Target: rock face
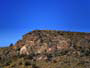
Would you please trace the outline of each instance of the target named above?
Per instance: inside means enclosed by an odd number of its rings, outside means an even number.
[[[32,51],[36,54],[40,53],[38,54],[46,53],[50,53],[55,52],[59,50],[68,50],[66,49],[70,48],[70,41],[72,41],[68,38],[63,37],[65,36],[60,35],[55,31],[41,31],[37,30],[39,31],[34,31],[27,34],[23,36],[23,39],[16,43],[17,48],[18,47],[21,47],[20,53],[22,53],[23,49],[26,51],[25,49],[25,45],[27,47],[27,51],[29,52],[33,52]],[[23,47],[24,45],[24,49]]]
[[[90,46],[89,37],[88,38],[89,34],[85,33],[75,32],[66,32],[62,31],[46,30],[35,30],[33,31],[28,33],[23,36],[22,40],[17,41],[16,46],[15,44],[18,55],[19,54],[29,55],[34,54],[34,58],[36,58],[38,55],[39,53],[39,56],[43,56],[43,55],[45,56],[49,54],[59,55],[61,54],[66,55],[64,54],[70,55],[71,53],[71,55],[75,54],[76,55],[82,55],[82,52],[83,51],[84,51],[83,53],[86,54],[88,53],[90,49],[89,44]]]
[[[70,51],[68,50],[74,51],[76,50],[81,51],[81,49],[85,49],[88,50],[90,49],[89,44],[90,44],[88,36],[90,35],[90,34],[86,33],[74,32],[67,32],[61,31],[47,30],[35,30],[33,31],[28,33],[23,36],[22,40],[17,41],[16,45],[15,45],[18,50],[19,51],[20,51],[19,53],[23,54],[23,51],[25,51],[25,54],[33,54],[31,53],[38,54],[43,54],[47,53],[49,54],[59,52]],[[76,51],[75,53],[77,53]]]
[[[11,62],[14,61],[12,60],[17,61],[14,66],[17,66],[17,67],[14,68],[21,68],[23,67],[18,67],[18,63],[19,64],[21,64],[21,65],[25,63],[22,62],[22,64],[21,61],[26,61],[27,61],[26,63],[26,65],[30,64],[29,62],[32,61],[32,60],[37,62],[38,61],[42,60],[47,61],[47,60],[55,62],[59,62],[61,61],[55,61],[58,60],[58,59],[55,59],[59,57],[59,59],[60,60],[64,60],[60,58],[64,57],[66,60],[67,55],[69,58],[69,56],[73,57],[74,56],[76,58],[80,57],[79,60],[82,57],[90,59],[86,56],[89,56],[90,58],[90,33],[85,33],[81,32],[83,33],[77,32],[67,32],[63,31],[47,30],[35,30],[33,31],[28,33],[23,36],[21,40],[17,41],[15,45],[13,46],[12,46],[5,48],[1,48],[0,51],[0,65],[2,66],[7,65],[11,65],[8,63],[12,63],[12,66],[13,66],[14,63]],[[26,59],[24,58],[28,58],[28,60]],[[20,58],[23,57],[24,59]],[[53,67],[56,68],[58,67]],[[20,61],[20,63],[18,62]],[[51,64],[50,66],[52,66]],[[10,67],[12,68],[14,67]],[[25,68],[27,68],[26,66]],[[76,63],[76,60],[75,61]],[[3,62],[4,61],[6,62]]]
[[[20,55],[24,54],[25,55],[29,55],[28,48],[27,50],[26,46],[23,46],[20,50]]]

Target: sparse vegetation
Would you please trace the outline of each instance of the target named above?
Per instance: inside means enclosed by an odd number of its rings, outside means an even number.
[[[4,68],[90,68],[90,35],[89,33],[73,32],[60,31],[46,30],[36,30],[28,33],[23,36],[22,40],[17,41],[15,45],[11,44],[10,45],[9,47],[4,48],[0,48],[0,66]],[[21,49],[24,45],[25,47],[25,49],[26,51],[24,51],[24,48],[21,54],[20,53]],[[25,52],[26,52],[28,53],[26,54]]]

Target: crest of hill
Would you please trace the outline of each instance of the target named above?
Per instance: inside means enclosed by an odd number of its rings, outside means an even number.
[[[34,47],[38,46],[37,47],[43,46],[43,44],[45,44],[49,47],[50,46],[55,46],[60,45],[61,46],[67,44],[66,48],[67,47],[71,47],[72,46],[72,42],[76,48],[79,44],[76,43],[81,42],[82,43],[86,41],[84,40],[89,41],[90,39],[90,34],[89,33],[79,32],[73,32],[65,31],[61,30],[63,31],[55,30],[34,30],[31,32],[26,33],[28,34],[23,35],[22,40],[17,41],[16,46],[21,47],[25,45],[33,45]],[[60,42],[64,41],[64,44]]]
[[[78,55],[81,59],[81,56],[84,57],[90,56],[90,33],[78,32],[63,31],[53,30],[35,30],[31,32],[26,33],[28,34],[23,35],[22,39],[16,42],[15,46],[10,46],[6,48],[0,48],[0,65],[3,66],[7,65],[7,66],[11,65],[10,66],[12,65],[13,67],[13,63],[14,61],[18,61],[14,63],[16,64],[14,65],[16,66],[17,64],[17,67],[16,68],[21,68],[23,67],[18,67],[19,65],[20,64],[17,62],[22,62],[24,61],[24,62],[28,60],[36,60],[37,63],[39,59],[40,60],[49,60],[53,61],[54,60],[58,62],[61,62],[56,60],[58,59],[54,59],[58,57],[60,58],[61,60],[62,58],[61,59],[60,57],[64,56],[63,57],[73,56],[77,57]],[[25,59],[22,61],[21,57]],[[24,58],[23,56],[24,54]],[[52,66],[51,64],[50,66]],[[54,68],[56,68],[55,66]],[[21,61],[20,60],[21,58]]]

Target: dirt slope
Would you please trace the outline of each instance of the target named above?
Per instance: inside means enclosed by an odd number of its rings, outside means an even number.
[[[89,59],[90,55],[90,33],[78,32],[68,32],[64,31],[48,30],[35,30],[33,31],[28,33],[24,35],[23,36],[21,40],[17,41],[15,45],[13,46],[8,47],[4,48],[0,48],[0,66],[6,68],[46,68],[47,65],[47,68],[74,68],[72,67],[77,68],[90,68],[90,57]]]

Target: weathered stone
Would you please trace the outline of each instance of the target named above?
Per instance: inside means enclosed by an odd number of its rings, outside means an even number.
[[[29,53],[26,47],[27,46],[23,46],[20,50],[20,54],[23,55],[21,54],[25,55],[29,55]]]

